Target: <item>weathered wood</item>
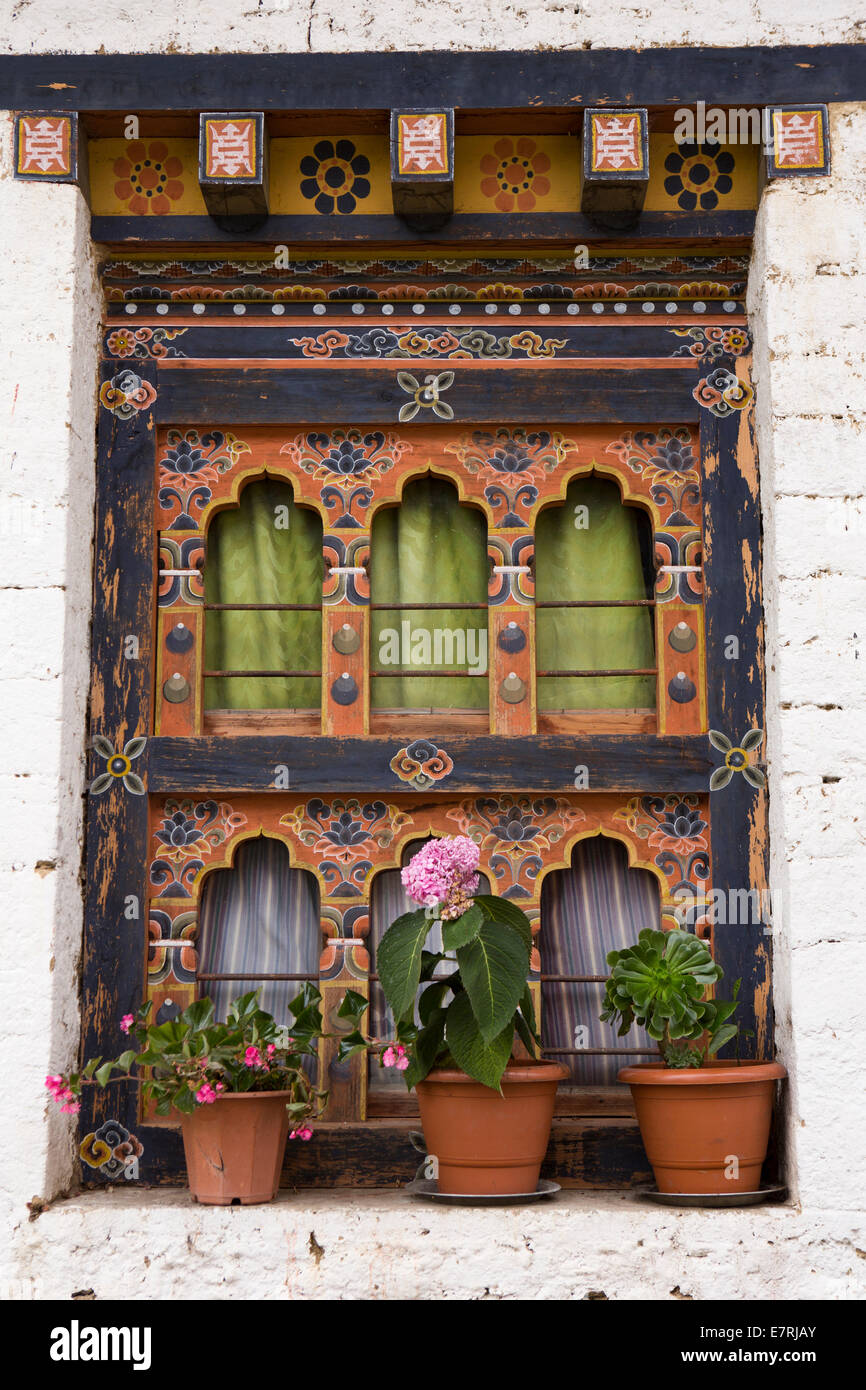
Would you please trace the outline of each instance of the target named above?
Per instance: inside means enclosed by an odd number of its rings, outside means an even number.
[[[594,737],[547,735],[531,739],[503,737],[448,737],[443,744],[455,767],[436,787],[449,794],[472,790],[496,791],[573,790],[576,765],[589,768],[589,788],[594,791],[706,791],[715,756],[705,737],[669,738],[606,735]],[[408,789],[389,765],[400,745],[400,738],[368,738],[238,737],[229,740],[210,737],[195,739],[155,738],[148,749],[149,788],[155,793],[272,791],[276,765],[288,766],[291,792],[394,792]],[[427,738],[435,742],[439,731],[431,718]]]
[[[668,419],[687,424],[698,419],[699,408],[693,396],[694,376],[692,370],[652,370],[630,367],[583,370],[565,366],[545,370],[516,364],[508,368],[477,363],[433,364],[439,371],[430,372],[430,363],[394,359],[387,367],[345,368],[202,367],[191,371],[173,363],[160,363],[157,417],[161,422],[207,425],[217,420],[226,425],[282,422],[304,424],[314,418],[334,424],[396,423],[401,410],[409,410],[426,388],[427,377],[439,376],[439,405],[452,413],[436,415],[462,423],[506,419],[518,423],[540,419],[590,423],[599,422],[645,423],[649,419]],[[436,419],[432,412],[433,400],[421,400],[417,411],[424,423]],[[413,378],[418,389],[399,383],[398,374]]]
[[[700,428],[705,518],[705,590],[709,728],[724,735],[736,749],[750,730],[764,730],[764,666],[761,567],[761,511],[752,411],[742,409],[721,418],[706,411]],[[740,770],[734,770],[727,784],[712,792],[710,806],[712,829],[712,879],[714,889],[724,895],[719,906],[725,920],[717,920],[713,928],[714,952],[726,975],[719,994],[727,998],[736,978],[742,979],[738,1016],[742,1029],[755,1032],[755,1039],[743,1039],[743,1055],[772,1056],[772,1007],[770,993],[771,925],[767,918],[768,859],[766,789],[751,786]],[[748,380],[748,360],[717,359],[719,368],[738,374],[744,385]],[[763,758],[763,738],[745,761]],[[724,766],[726,754],[710,749],[716,767]],[[734,1045],[727,1046],[722,1055],[734,1055]]]
[[[150,728],[155,593],[152,517],[156,433],[150,406],[117,414],[102,404],[99,411],[98,436],[90,734],[108,740],[120,756],[131,739],[146,739]],[[87,867],[82,969],[83,1003],[81,1058],[118,1055],[125,1042],[118,1025],[122,1015],[139,1008],[145,971],[148,807],[146,795],[136,793],[134,777],[145,778],[146,750],[118,763],[92,750],[89,757],[87,811]],[[137,1123],[136,1086],[122,1081],[105,1091],[86,1087],[80,1117],[82,1136],[97,1129],[109,1116],[133,1131]],[[136,364],[143,400],[156,377],[153,363]],[[101,400],[109,399],[117,363],[103,365]],[[101,791],[97,779],[110,775],[110,785]]]
[[[382,112],[399,105],[408,92],[422,93],[432,105],[448,105],[465,111],[525,107],[561,108],[572,112],[584,105],[610,106],[627,99],[645,106],[676,107],[711,98],[716,104],[755,105],[803,101],[854,101],[866,98],[866,70],[857,44],[798,45],[486,52],[409,52],[238,54],[58,54],[0,56],[0,92],[6,109],[40,107],[48,90],[55,109],[116,112],[221,108],[276,111],[355,110]]]

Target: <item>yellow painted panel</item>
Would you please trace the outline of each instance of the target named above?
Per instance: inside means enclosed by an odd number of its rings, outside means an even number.
[[[270,148],[271,172],[271,212],[277,214],[338,214],[352,215],[393,214],[390,183],[389,144],[387,137],[318,137],[273,139]]]
[[[134,141],[107,139],[90,141],[89,149],[92,207],[94,214],[130,216],[183,214],[207,215],[198,180],[198,145],[196,139],[151,138]]]
[[[747,144],[717,146],[678,146],[671,132],[650,135],[650,178],[645,207],[648,211],[710,212],[751,209],[758,205],[758,146]]]
[[[576,210],[578,205],[580,174],[580,142],[573,136],[491,136],[460,136],[455,142],[455,212],[495,214]]]

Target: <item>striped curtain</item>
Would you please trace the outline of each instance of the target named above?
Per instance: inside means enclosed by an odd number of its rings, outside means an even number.
[[[650,871],[630,868],[626,850],[617,840],[598,836],[577,843],[572,858],[572,868],[551,873],[544,880],[541,902],[541,929],[539,940],[543,974],[607,975],[606,952],[633,944],[642,928],[660,926],[660,900],[657,880]],[[620,1039],[609,1025],[599,1021],[604,991],[604,984],[542,984],[542,1032],[544,1048],[605,1047],[655,1049],[655,1044],[637,1026]],[[621,1066],[650,1059],[637,1056],[578,1056],[553,1056],[571,1067],[573,1085],[613,1084]],[[576,1042],[575,1031],[582,1024],[586,1030]]]
[[[403,891],[399,869],[377,873],[373,883],[371,932],[374,970],[379,941],[392,923],[403,914],[417,909],[418,904]],[[369,1024],[371,1036],[379,1038],[393,1037],[394,1023],[379,982],[375,981],[370,984]],[[380,1067],[377,1059],[370,1058],[369,1084],[372,1089],[397,1087],[405,1092],[403,1076],[395,1070]],[[423,845],[432,837],[406,845],[400,863],[405,866]],[[437,924],[424,948],[433,951],[442,950],[441,929]],[[489,893],[490,889],[487,878],[481,874],[478,892]],[[447,967],[443,965],[438,968],[444,974]]]
[[[279,840],[262,837],[244,843],[237,850],[233,868],[208,874],[203,888],[200,919],[200,968],[203,973],[255,974],[302,973],[317,975],[321,944],[318,887],[312,873],[292,868],[288,848]],[[302,986],[299,981],[266,981],[261,984],[260,1003],[281,1024],[288,1021],[286,1007]],[[229,1004],[240,995],[258,987],[256,981],[203,981],[201,991],[215,1002],[217,1018],[224,1019]]]

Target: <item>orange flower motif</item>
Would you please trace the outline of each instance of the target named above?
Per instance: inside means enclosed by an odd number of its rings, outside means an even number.
[[[485,177],[481,181],[481,191],[486,197],[493,198],[496,207],[503,212],[515,210],[528,211],[534,208],[537,198],[547,196],[551,187],[547,174],[551,165],[550,157],[536,150],[536,142],[523,136],[514,141],[506,137],[497,141],[492,152],[481,159],[480,168]]]
[[[162,141],[155,141],[147,145],[142,141],[135,141],[127,146],[126,156],[115,160],[113,168],[118,180],[114,189],[116,198],[127,204],[129,212],[136,215],[163,215],[171,211],[171,202],[181,199],[185,188],[178,176],[183,173],[183,165],[179,156],[169,156],[167,147]]]

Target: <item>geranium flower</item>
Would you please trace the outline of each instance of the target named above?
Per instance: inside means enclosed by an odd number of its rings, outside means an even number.
[[[492,153],[481,158],[480,169],[485,176],[480,183],[481,192],[487,197],[493,198],[496,207],[503,212],[511,212],[516,208],[522,212],[534,209],[537,198],[547,196],[552,185],[546,176],[551,166],[550,158],[545,154],[537,151],[534,140],[522,137],[515,142],[508,138],[497,140]]]
[[[147,145],[141,140],[128,144],[125,156],[115,161],[113,168],[118,180],[114,188],[115,196],[127,205],[129,212],[135,215],[165,215],[171,211],[171,202],[180,200],[185,188],[178,176],[183,173],[183,163],[176,155],[169,156],[167,147],[162,141],[155,141]]]

